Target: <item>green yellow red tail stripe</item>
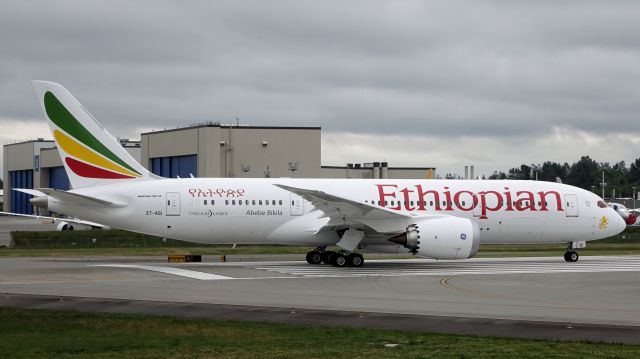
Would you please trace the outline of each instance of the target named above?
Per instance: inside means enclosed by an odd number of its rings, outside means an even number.
[[[141,177],[142,175],[110,150],[104,145],[79,122],[49,90],[44,94],[44,105],[47,115],[51,120],[55,124],[59,127],[79,143],[64,135],[61,131],[57,131],[59,135],[55,138],[61,146],[63,146],[58,137],[63,138],[67,147],[71,149],[70,151],[64,150],[69,154],[89,163],[83,163],[73,159],[65,158],[65,163],[78,175],[83,177],[113,179],[116,178],[124,178]],[[73,163],[74,167],[68,164]],[[79,145],[81,143],[87,147]],[[93,171],[88,170],[93,167]],[[104,167],[104,170],[98,167]],[[91,152],[89,148],[95,152]],[[108,177],[100,177],[104,175]]]
[[[70,157],[66,157],[65,162],[72,171],[77,175],[83,177],[91,178],[108,179],[130,179],[135,177],[129,176],[99,168],[74,159]]]
[[[128,170],[97,154],[81,144],[57,130],[54,130],[54,136],[59,146],[67,153],[87,163],[89,163],[129,177],[126,178],[137,177],[136,174]]]

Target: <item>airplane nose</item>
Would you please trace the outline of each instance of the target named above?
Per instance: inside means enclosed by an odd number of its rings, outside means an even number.
[[[626,223],[623,217],[615,213],[615,216],[614,216],[616,224],[615,229],[616,227],[616,234],[620,233],[626,229]]]

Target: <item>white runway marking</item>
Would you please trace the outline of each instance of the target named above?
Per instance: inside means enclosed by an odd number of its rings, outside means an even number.
[[[284,279],[307,278],[342,278],[375,277],[430,276],[504,274],[584,273],[605,272],[640,272],[640,256],[593,256],[591,257],[582,257],[578,263],[568,263],[555,257],[515,258],[483,258],[457,261],[447,260],[440,261],[423,259],[401,260],[368,260],[363,267],[357,268],[346,267],[339,268],[324,264],[318,265],[311,265],[304,262],[267,262],[211,264],[201,263],[198,267],[206,266],[211,269],[225,267],[229,268],[240,267],[279,274],[275,276],[230,277],[204,272],[173,267],[120,264],[111,264],[91,265],[99,267],[126,268],[148,270],[200,280],[226,280],[231,279],[246,280]]]
[[[413,260],[409,262],[397,261],[368,261],[362,268],[338,268],[328,265],[312,265],[299,263],[287,265],[278,264],[270,265],[256,265],[251,268],[307,278],[340,277],[429,276],[479,274],[574,273],[610,272],[627,271],[635,272],[640,271],[640,257],[615,256],[617,257],[582,257],[578,263],[569,263],[553,258],[531,258],[485,259],[458,261]]]
[[[155,266],[137,265],[115,264],[105,264],[101,265],[92,265],[98,267],[106,267],[121,268],[140,269],[147,270],[169,274],[201,280],[221,280],[232,279],[234,278],[214,274],[172,267],[163,267]]]

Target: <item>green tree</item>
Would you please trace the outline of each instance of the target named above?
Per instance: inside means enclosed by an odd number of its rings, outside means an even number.
[[[585,189],[590,190],[592,185],[595,185],[599,183],[599,174],[601,170],[601,166],[595,161],[588,156],[582,156],[579,161],[571,165],[569,173],[567,177],[567,183]]]
[[[499,173],[498,171],[494,171],[494,173],[490,175],[488,179],[493,180],[502,180],[507,179],[507,174],[501,171]]]
[[[629,174],[629,182],[635,184],[637,184],[640,180],[640,158],[638,158],[630,165]]]
[[[570,167],[568,163],[561,164],[554,162],[547,161],[540,167],[539,176],[539,180],[546,181],[550,181],[555,182],[556,178],[560,178],[563,182],[567,180],[566,179],[570,170]]]
[[[531,179],[532,171],[532,167],[523,164],[518,168],[513,168],[509,170],[508,178],[514,180],[529,180]]]

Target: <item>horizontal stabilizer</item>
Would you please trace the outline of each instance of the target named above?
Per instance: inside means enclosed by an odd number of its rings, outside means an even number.
[[[36,197],[45,196],[46,194],[38,190],[30,189],[13,188],[13,190],[31,195],[32,195]]]
[[[63,202],[72,203],[80,205],[98,206],[109,207],[123,207],[127,204],[116,202],[110,201],[95,197],[80,194],[72,192],[48,188],[40,188],[37,190],[42,191],[43,195],[48,195],[53,198]]]

